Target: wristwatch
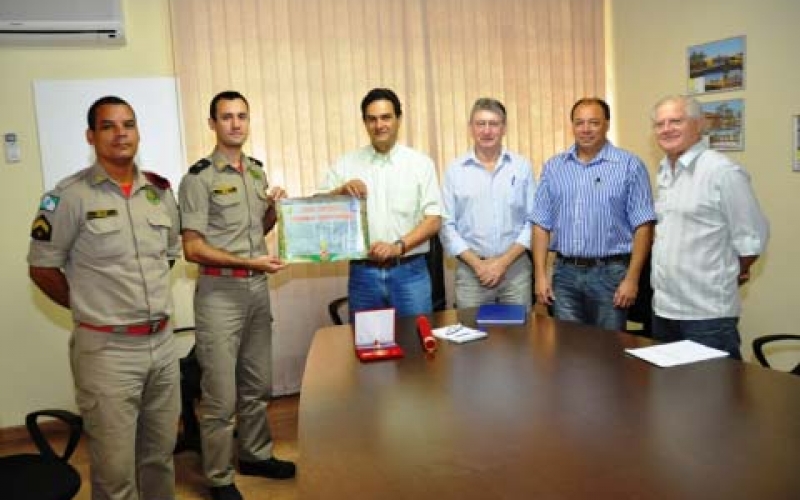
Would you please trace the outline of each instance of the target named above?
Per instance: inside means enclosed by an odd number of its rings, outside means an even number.
[[[402,239],[399,239],[395,241],[394,240],[393,245],[400,245],[401,252],[400,253],[399,257],[403,256],[405,254],[406,250],[406,245]]]

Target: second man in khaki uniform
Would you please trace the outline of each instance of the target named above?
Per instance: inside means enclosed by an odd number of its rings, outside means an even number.
[[[217,136],[217,146],[210,156],[197,162],[182,180],[179,195],[182,218],[183,247],[186,259],[201,266],[194,300],[197,355],[202,371],[200,414],[203,466],[214,500],[237,500],[243,498],[234,484],[234,418],[237,424],[239,473],[279,479],[292,478],[295,474],[295,464],[275,458],[266,413],[271,388],[272,322],[267,276],[286,267],[277,257],[268,255],[264,236],[275,224],[274,200],[286,195],[282,189],[274,188],[267,193],[268,185],[261,162],[243,154],[242,147],[249,134],[249,105],[239,92],[227,91],[216,95],[211,103],[209,125]]]

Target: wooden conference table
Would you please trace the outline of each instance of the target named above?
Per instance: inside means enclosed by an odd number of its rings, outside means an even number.
[[[355,356],[350,326],[323,328],[316,333],[307,361],[300,397],[298,483],[299,498],[306,499],[710,499],[800,499],[800,378],[727,359],[663,369],[624,354],[623,348],[649,345],[648,339],[561,322],[542,316],[530,316],[526,326],[489,328],[489,338],[463,345],[439,343],[438,352],[427,357],[422,351],[412,318],[399,321],[397,336],[406,353],[403,359],[362,365]],[[445,311],[434,316],[434,324],[474,324],[474,311]]]

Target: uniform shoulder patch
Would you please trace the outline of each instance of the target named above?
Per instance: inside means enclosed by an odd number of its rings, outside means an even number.
[[[189,170],[190,174],[196,175],[203,171],[211,165],[211,160],[204,158],[195,163]]]
[[[249,159],[258,166],[263,168],[263,163],[259,160],[255,158],[251,157],[248,156]]]
[[[42,198],[40,202],[39,210],[51,212],[55,211],[60,201],[60,197],[52,193],[46,193]]]
[[[34,220],[31,231],[31,238],[40,241],[51,241],[52,235],[52,225],[44,214],[41,214]]]
[[[153,172],[149,171],[144,171],[143,174],[148,181],[149,182],[160,189],[165,190],[170,189],[170,184],[169,180]]]

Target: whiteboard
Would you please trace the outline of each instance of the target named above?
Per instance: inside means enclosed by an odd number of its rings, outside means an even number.
[[[33,84],[44,191],[49,191],[62,179],[92,164],[95,160],[93,147],[86,142],[87,112],[92,103],[102,96],[114,95],[126,100],[133,108],[137,118],[140,140],[136,163],[143,170],[150,170],[168,178],[175,191],[185,170],[185,160],[176,79],[171,77],[148,78],[69,80],[35,80]]]

